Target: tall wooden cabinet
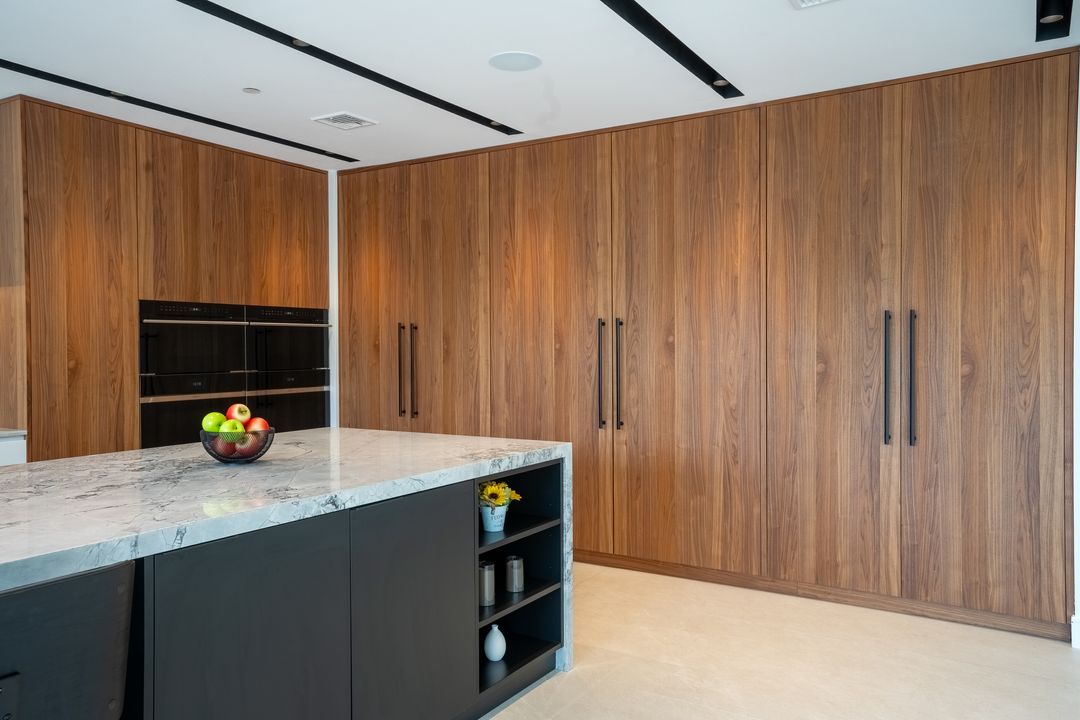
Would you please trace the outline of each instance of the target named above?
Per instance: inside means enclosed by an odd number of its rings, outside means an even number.
[[[488,209],[488,155],[481,154],[411,165],[408,170],[410,267],[409,316],[411,397],[409,402],[414,430],[454,434],[485,435],[490,433],[488,326],[488,258],[489,254]]]
[[[341,422],[347,426],[486,436],[490,432],[488,326],[488,172],[486,154],[372,171],[342,176],[340,188],[339,260],[343,325],[341,395]]]
[[[328,262],[327,182],[325,173],[143,129],[137,131],[138,179],[139,297],[148,299],[325,308],[329,303]]]
[[[769,576],[779,579],[897,596],[900,591],[900,396],[901,379],[900,222],[902,88],[892,86],[770,106],[766,111],[767,279],[768,508]]]
[[[28,457],[41,460],[137,448],[139,434],[137,372],[137,240],[135,230],[135,130],[129,126],[32,102],[23,102],[24,178],[28,318]]]
[[[759,119],[757,109],[618,132],[612,136],[613,171],[612,210],[615,334],[615,552],[620,555],[755,575],[760,572],[764,476],[762,449],[762,292]]]
[[[612,435],[614,428],[611,399],[612,355],[610,192],[611,175],[610,138],[603,134],[533,145],[490,153],[490,278],[491,425],[492,435],[573,442],[575,545],[580,549],[613,553]]]
[[[343,423],[560,439],[574,442],[575,542],[579,558],[1014,629],[1067,638],[1070,589],[1068,414],[1071,410],[1070,269],[1077,53],[1071,53],[637,128],[342,175]],[[419,407],[434,395],[430,424],[409,419],[411,363],[421,362]],[[484,426],[474,391],[489,393],[490,426]],[[410,343],[408,324],[420,325],[420,341]]]
[[[343,174],[339,179],[339,292],[341,352],[340,359],[340,423],[346,427],[394,430],[410,430],[408,386],[409,260],[408,226],[407,167],[396,166],[362,173]]]
[[[1070,136],[1075,127],[1071,56],[1059,56],[906,84],[904,90],[903,222],[905,342],[914,359],[908,388],[913,395],[903,436],[903,595],[909,598],[1051,622],[1065,623],[1065,406],[1066,281],[1069,204]]]

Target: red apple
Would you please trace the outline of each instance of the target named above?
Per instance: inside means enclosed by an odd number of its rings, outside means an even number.
[[[251,417],[251,410],[244,404],[237,403],[230,406],[225,413],[227,419],[236,420],[242,423],[246,423]]]
[[[245,429],[248,433],[255,431],[265,431],[270,429],[269,423],[264,419],[260,417],[253,417],[245,423]]]
[[[244,458],[251,457],[258,453],[263,445],[264,435],[256,433],[246,433],[235,445],[237,455]]]
[[[211,440],[211,447],[215,453],[223,457],[232,457],[236,452],[237,448],[235,443],[229,442],[219,435]]]

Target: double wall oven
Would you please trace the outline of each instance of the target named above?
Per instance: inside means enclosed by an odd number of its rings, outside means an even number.
[[[280,432],[326,426],[329,418],[328,312],[321,309],[269,307],[153,301],[140,301],[140,365],[141,443],[144,448],[198,441],[201,418],[210,410],[223,410],[233,403],[243,402]]]

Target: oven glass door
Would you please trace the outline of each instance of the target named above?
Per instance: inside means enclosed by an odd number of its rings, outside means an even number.
[[[280,326],[252,324],[248,329],[247,359],[247,369],[258,371],[277,371],[322,369],[328,367],[328,335],[325,327],[317,326]]]
[[[242,371],[245,367],[245,325],[242,321],[234,324],[144,320],[141,325],[140,340],[140,367],[142,373],[155,375],[170,374],[185,374]]]

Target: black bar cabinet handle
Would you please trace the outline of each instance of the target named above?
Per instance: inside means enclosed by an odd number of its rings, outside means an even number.
[[[884,338],[883,377],[883,419],[884,445],[890,445],[892,440],[890,417],[890,379],[891,373],[890,362],[891,358],[890,345],[890,336],[892,313],[886,309],[884,313],[884,321],[883,334]]]
[[[615,416],[617,429],[625,426],[622,418],[621,385],[622,357],[622,330],[624,323],[622,319],[616,318],[615,325]]]
[[[419,416],[417,393],[416,370],[416,346],[415,339],[418,325],[410,323],[410,384],[411,406],[411,417],[414,418]]]
[[[598,413],[598,427],[602,429],[606,427],[606,421],[604,407],[604,389],[603,350],[604,344],[603,342],[604,330],[606,323],[601,317],[597,322],[597,391]]]
[[[909,408],[909,445],[914,446],[917,440],[916,431],[916,388],[915,384],[916,380],[916,320],[917,316],[916,311],[911,309],[909,319],[909,392],[908,402]]]
[[[402,323],[398,323],[398,336],[397,359],[398,379],[397,377],[398,393],[398,408],[400,417],[405,416],[406,412],[404,396],[404,373],[403,350],[405,325]]]

